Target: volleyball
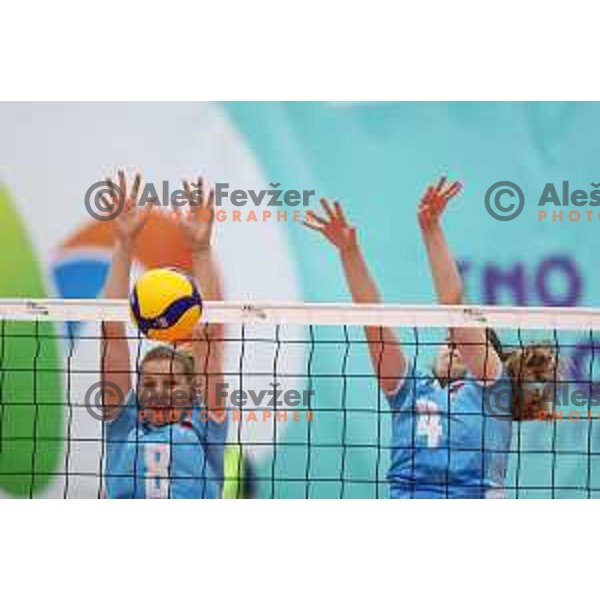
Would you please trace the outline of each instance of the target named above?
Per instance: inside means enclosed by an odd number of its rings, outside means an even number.
[[[202,301],[197,287],[192,279],[183,273],[173,268],[162,268],[148,271],[136,281],[130,296],[130,308],[132,317],[140,331],[146,336],[151,339],[167,342],[190,339],[193,328],[200,318],[202,313]]]

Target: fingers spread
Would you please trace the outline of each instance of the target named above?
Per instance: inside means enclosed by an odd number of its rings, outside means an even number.
[[[141,185],[141,175],[138,171],[135,175],[133,185],[132,184],[131,196],[134,201],[137,201]]]
[[[443,194],[443,195],[446,199],[450,199],[456,195],[461,191],[462,187],[462,186],[461,182],[456,182],[452,183],[446,190]]]
[[[192,192],[191,187],[188,181],[189,180],[182,180],[183,189],[187,200],[190,201],[192,200]]]
[[[317,231],[322,231],[322,226],[318,225],[315,223],[307,219],[308,220],[302,221],[303,225],[308,228]]]
[[[115,206],[115,203],[113,199],[109,194],[105,193],[100,196],[99,201],[100,204],[102,208],[108,212],[110,209],[110,211],[114,210]]]
[[[206,197],[205,199],[204,181],[202,177],[198,177],[197,182],[197,192],[200,204],[201,205],[205,203]]]
[[[110,190],[109,194],[112,202],[118,202],[118,197],[119,195],[116,189],[116,185],[111,177],[107,177],[106,180],[108,184],[108,186]]]
[[[212,213],[212,217],[214,218],[215,195],[215,190],[216,189],[212,188],[210,190],[206,208]]]
[[[320,204],[330,220],[334,220],[335,216],[333,211],[327,200],[325,198],[321,198],[320,200]]]
[[[435,189],[436,192],[441,192],[446,182],[447,178],[445,175],[441,177]]]
[[[118,170],[118,176],[119,186],[124,197],[127,197],[127,185],[125,172],[122,170]]]
[[[312,211],[307,211],[306,215],[307,215],[308,218],[314,222],[318,223],[323,226],[325,226],[328,224],[327,221]]]
[[[348,223],[344,212],[342,206],[339,201],[334,201],[334,206],[335,214],[337,218],[341,223],[343,226],[348,227]]]

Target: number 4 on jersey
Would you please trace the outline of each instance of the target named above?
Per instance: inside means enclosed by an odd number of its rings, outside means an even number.
[[[416,431],[416,436],[425,436],[427,439],[427,446],[431,448],[439,447],[442,436],[442,428],[441,421],[437,404],[430,400],[417,400],[416,405],[417,418]]]

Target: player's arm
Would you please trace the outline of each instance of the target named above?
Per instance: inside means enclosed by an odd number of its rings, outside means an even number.
[[[115,236],[115,243],[110,266],[103,292],[103,297],[109,299],[127,299],[129,292],[129,281],[133,250],[136,237],[142,229],[148,216],[148,210],[138,214],[136,204],[141,182],[140,174],[136,174],[129,196],[127,192],[127,185],[125,173],[119,170],[118,175],[120,194],[116,193],[104,196],[104,203],[114,211],[118,211],[124,201],[122,211],[112,220]],[[108,383],[105,389],[103,401],[107,414],[124,400],[131,386],[130,363],[129,351],[124,322],[101,322],[101,366],[102,380]],[[113,394],[110,390],[111,384],[120,390],[121,394]]]
[[[203,299],[213,301],[220,301],[224,299],[223,286],[214,255],[212,236],[215,215],[214,202],[214,189],[207,190],[204,180],[199,178],[194,191],[187,181],[182,182],[190,205],[189,215],[180,219],[180,224],[191,246],[193,275],[200,287]],[[200,324],[194,329],[193,340],[193,349],[196,368],[201,378],[205,404],[210,414],[217,418],[223,417],[225,405],[218,393],[219,388],[223,381],[223,350],[224,328],[223,324]]]
[[[357,239],[356,230],[348,222],[339,202],[334,202],[332,207],[325,199],[320,199],[326,218],[321,217],[308,210],[308,220],[304,223],[308,228],[321,232],[324,236],[338,251],[348,286],[355,303],[381,303],[380,293],[370,272]],[[398,339],[393,329],[385,327],[365,326],[365,333],[373,369],[377,373],[381,389],[388,395],[392,395],[398,390],[406,371],[406,361]]]
[[[456,262],[452,256],[441,223],[441,217],[450,199],[457,195],[462,187],[460,182],[448,183],[443,176],[436,185],[428,187],[419,204],[418,219],[424,242],[439,303],[450,305],[463,303],[463,284]],[[502,368],[501,360],[492,346],[487,343],[485,328],[452,328],[450,332],[452,339],[456,344],[466,367],[475,379],[483,381],[494,381],[500,376]]]

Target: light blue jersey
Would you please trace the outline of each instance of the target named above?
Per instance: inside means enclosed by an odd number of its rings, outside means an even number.
[[[487,388],[472,379],[457,380],[444,389],[431,375],[418,374],[409,370],[398,392],[388,398],[392,411],[392,437],[391,464],[388,474],[392,498],[469,498],[502,497],[511,440],[512,416],[505,411],[491,416],[488,405],[498,407],[483,400],[486,394],[490,397],[491,390],[510,392],[510,383],[505,373],[493,385],[489,383]]]
[[[223,482],[224,449],[227,435],[227,421],[218,422],[208,417],[206,410],[196,404],[186,419],[176,423],[158,426],[140,419],[135,394],[130,391],[125,405],[118,418],[106,424],[105,490],[107,498],[220,498]]]

